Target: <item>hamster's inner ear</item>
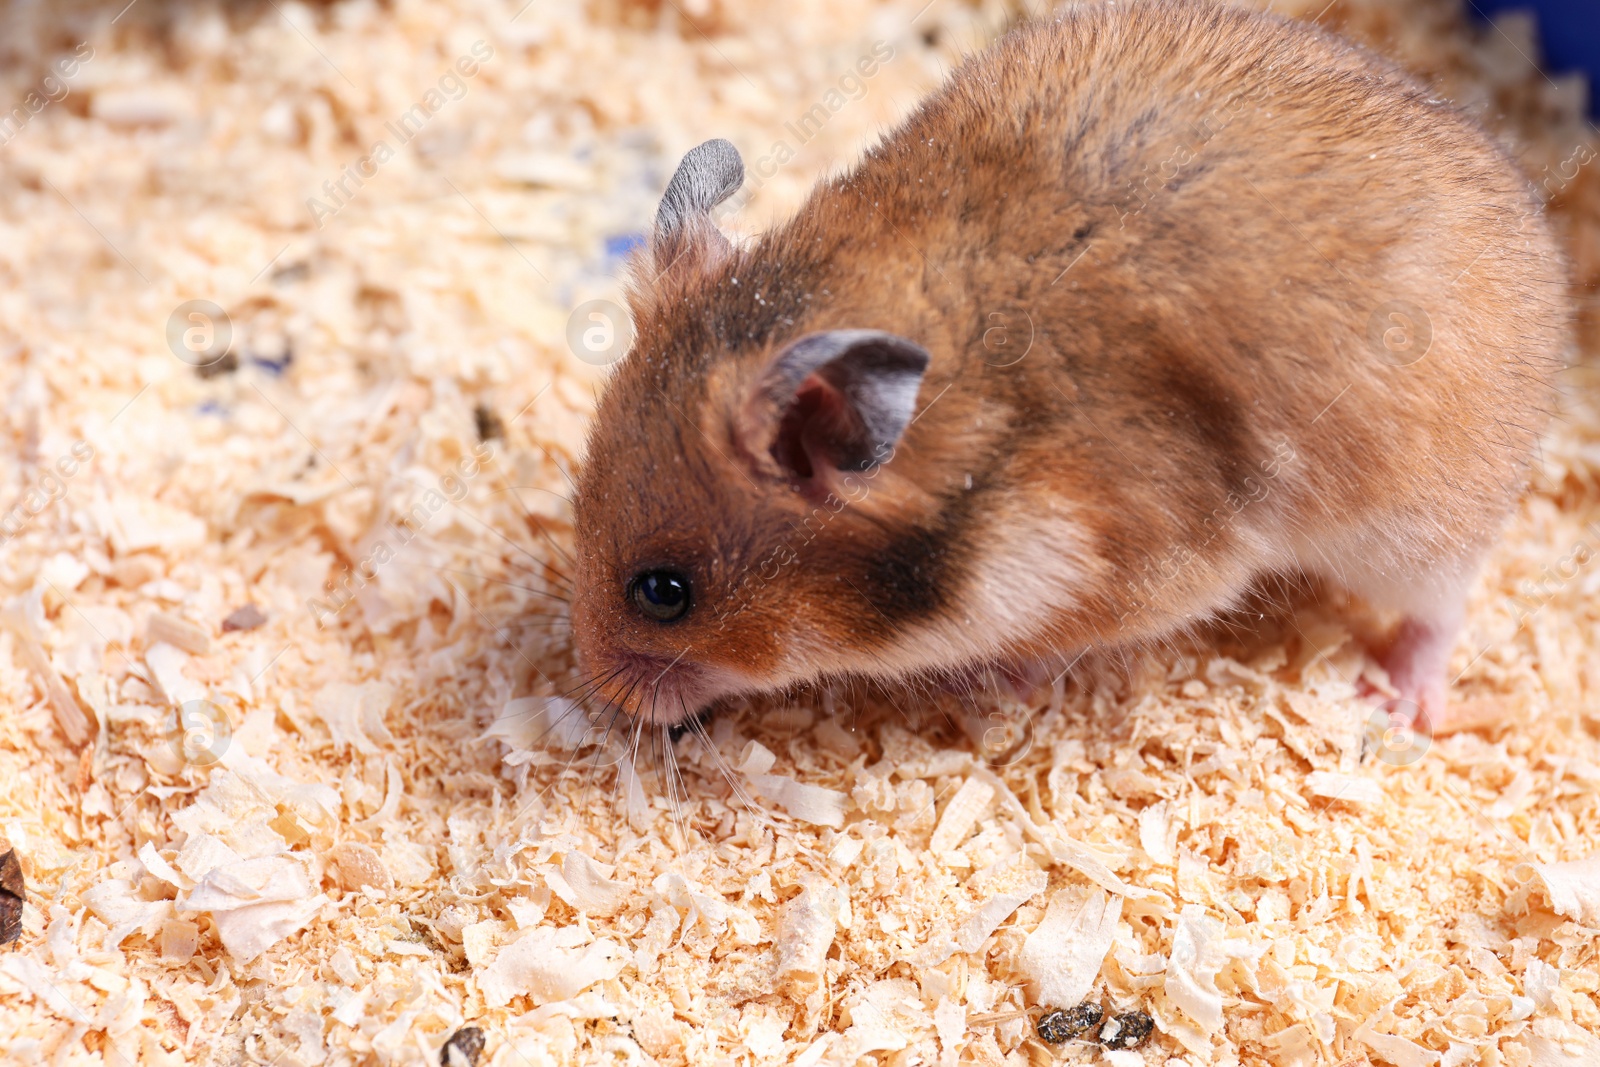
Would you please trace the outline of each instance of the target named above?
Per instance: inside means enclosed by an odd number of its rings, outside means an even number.
[[[745,171],[739,151],[726,139],[713,139],[700,144],[686,153],[668,184],[657,212],[651,242],[651,256],[657,276],[663,275],[681,262],[690,261],[703,268],[708,259],[714,262],[732,253],[733,245],[710,218],[711,210],[733,195],[743,184]]]
[[[766,367],[745,409],[739,429],[742,445],[761,468],[778,473],[810,495],[826,495],[836,473],[867,470],[888,459],[913,417],[919,388],[930,357],[920,345],[894,334],[870,330],[834,330],[807,335],[782,348]]]

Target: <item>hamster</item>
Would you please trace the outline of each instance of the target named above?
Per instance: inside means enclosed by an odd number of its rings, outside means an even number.
[[[1310,24],[1198,2],[1136,0],[1079,6],[1015,30],[967,62],[847,173],[818,184],[795,216],[742,248],[718,231],[710,211],[741,187],[744,169],[731,143],[711,140],[688,153],[671,179],[628,296],[637,339],[599,399],[575,496],[574,643],[592,690],[632,722],[674,727],[720,698],[848,676],[893,682],[1068,662],[1083,650],[1140,649],[1212,617],[1276,574],[1331,581],[1398,621],[1380,661],[1417,724],[1439,729],[1448,715],[1448,664],[1472,580],[1524,485],[1568,344],[1565,265],[1529,184],[1480,127],[1394,65]]]

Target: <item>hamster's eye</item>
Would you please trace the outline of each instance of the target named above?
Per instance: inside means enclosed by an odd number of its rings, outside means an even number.
[[[632,579],[629,586],[629,595],[642,612],[650,618],[664,622],[673,621],[683,616],[689,608],[691,599],[690,584],[686,576],[670,570],[654,570],[640,573]]]

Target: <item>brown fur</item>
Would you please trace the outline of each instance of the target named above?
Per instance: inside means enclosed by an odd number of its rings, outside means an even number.
[[[1521,487],[1565,343],[1564,266],[1529,187],[1481,130],[1393,66],[1325,32],[1283,18],[1172,0],[1077,6],[1054,21],[1026,24],[968,62],[848,174],[820,185],[793,219],[742,250],[693,231],[642,272],[632,297],[638,341],[602,397],[577,498],[578,586],[573,618],[583,662],[630,711],[670,723],[718,696],[846,673],[893,677],[1156,639],[1228,607],[1262,574],[1304,572],[1327,576],[1382,606],[1453,632],[1467,584]],[[773,353],[803,334],[840,327],[890,330],[932,353],[912,424],[889,462],[835,484],[822,504],[795,491],[764,450],[772,416],[750,400]],[[624,593],[636,570],[672,563],[694,579],[696,607],[668,626],[641,617]],[[1422,310],[1432,325],[1432,348],[1410,367],[1381,360],[1368,338],[1375,310],[1397,300]]]

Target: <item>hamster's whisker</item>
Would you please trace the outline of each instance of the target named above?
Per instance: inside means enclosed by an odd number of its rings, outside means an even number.
[[[569,772],[573,770],[575,764],[579,762],[581,751],[584,746],[580,743],[574,746],[558,773],[552,777],[550,788]],[[588,782],[592,782],[591,776]]]
[[[533,744],[538,745],[546,738],[550,736],[555,730],[571,716],[582,713],[586,714],[586,710],[577,702],[571,702],[571,706],[559,714],[554,721],[550,722],[540,734],[533,739]]]
[[[668,793],[663,772],[664,758],[660,753],[661,731],[651,726],[650,731],[650,752],[654,766],[657,791],[661,793]],[[673,800],[669,794],[669,805]]]
[[[522,501],[522,500],[512,488],[512,486],[507,485],[500,493],[510,493],[522,511],[523,522],[528,523],[539,536],[544,537],[544,542],[554,549],[558,556],[563,558],[568,566],[574,566],[574,561],[570,552],[566,552],[562,545],[555,543],[555,537],[550,536],[550,531],[544,528],[544,523],[538,515],[534,515]],[[562,500],[571,504],[571,501],[567,501],[564,495]]]
[[[589,710],[584,704],[593,691],[607,683],[620,673],[620,669],[603,678],[592,679],[576,688],[573,692],[588,689],[588,693],[574,700],[570,695],[559,698],[568,700],[571,706],[559,716],[554,722],[550,723],[542,734],[535,741],[541,740],[548,735],[570,715],[581,712],[587,716]]]
[[[564,614],[550,614],[535,613],[531,614],[520,614],[516,620],[508,624],[509,627],[518,627],[534,625],[549,625],[555,623],[566,623],[570,625],[570,617]]]
[[[558,458],[543,445],[537,441],[530,439],[530,443],[541,452],[550,460],[572,489],[575,494],[578,490],[577,484],[571,474]],[[551,490],[541,490],[548,492],[554,492]]]
[[[727,764],[719,750],[714,746],[704,725],[698,717],[691,715],[680,697],[679,702],[680,708],[688,718],[689,728],[695,735],[704,749],[708,752],[735,796],[752,816],[764,827],[771,827],[771,823],[764,810],[757,805],[743,787],[732,768]]]
[[[531,491],[547,493],[565,502],[571,507],[574,503],[573,498],[544,487],[528,485],[514,485],[506,484],[503,488],[492,491],[496,494],[514,491]]]
[[[648,728],[650,735],[650,752],[654,766],[657,788],[661,793],[668,793],[667,783],[664,772],[665,762],[665,757],[662,751],[662,742],[664,735],[664,731],[652,725]]]
[[[551,776],[548,782],[519,807],[515,817],[519,819],[529,810],[534,803],[553,792],[557,784],[572,767],[578,757],[581,746],[576,746],[558,772]],[[531,740],[532,747],[541,747],[541,742],[571,715],[585,711],[579,704],[574,703],[542,731],[539,736]]]
[[[576,562],[569,552],[560,546],[544,527],[543,523],[529,512],[526,516],[526,521],[532,526],[546,542],[566,563],[570,567],[574,567]],[[560,573],[554,566],[550,565],[552,570],[556,570]]]
[[[609,709],[609,715],[606,720],[606,724],[600,740],[596,745],[593,759],[591,763],[589,774],[589,782],[585,789],[592,789],[597,778],[600,765],[600,760],[605,751],[608,744],[611,731],[622,714],[621,709],[613,706]]]
[[[516,551],[541,566],[550,567],[549,561],[540,559],[526,548],[513,541],[503,533],[456,503],[451,502],[453,507]]]
[[[575,587],[575,582],[571,575],[567,573],[553,563],[547,562],[545,566],[549,574],[547,580],[553,586],[561,589],[570,595]]]
[[[571,706],[562,713],[563,717],[582,705],[587,696],[587,691],[592,691],[592,687],[600,686],[611,679],[595,676],[581,682],[573,688],[561,693],[555,694],[550,699],[557,699],[569,702]]]
[[[492,553],[472,546],[465,543],[452,540],[441,540],[436,543],[484,557],[497,563],[517,569],[518,565],[500,553]],[[542,590],[530,589],[527,591],[566,603],[570,601],[568,597]],[[548,581],[544,574],[536,567],[527,567],[527,572]],[[438,569],[437,565],[418,560],[414,565]],[[487,581],[503,582],[502,580],[489,578],[485,575],[476,575]],[[570,592],[570,581],[562,574],[561,579],[567,583]],[[537,562],[544,563],[536,557],[529,556]],[[512,584],[507,581],[502,584]],[[521,585],[516,588],[526,588]]]
[[[633,722],[629,759],[636,777],[640,777],[639,770],[639,760],[640,746],[644,729],[644,721],[642,717],[636,717]]]
[[[508,480],[502,473],[501,478],[504,491],[510,492],[523,514],[525,521],[536,529],[545,540],[563,559],[567,560],[569,564],[573,562],[571,556],[555,542],[544,528],[542,523],[531,511],[511,487]]]
[[[620,707],[624,712],[628,712],[628,704],[639,685],[638,679],[633,680],[626,682],[626,686],[621,695],[608,701],[610,705]],[[591,696],[597,695],[591,692]],[[618,668],[622,670],[626,668]]]
[[[629,702],[633,700],[635,694],[640,692],[641,687],[643,684],[642,680],[635,680],[629,687],[620,699],[614,703],[628,713],[629,706]],[[642,707],[643,698],[641,693],[640,701]]]
[[[627,714],[627,702],[632,699],[634,693],[638,687],[637,681],[631,683],[618,699],[614,700],[608,701],[606,706],[618,708]]]
[[[635,718],[621,719],[626,723],[624,727],[625,735],[622,744],[629,774],[632,778],[632,783],[624,783],[620,758],[616,766],[617,772],[613,785],[611,800],[613,807],[617,804],[619,790],[623,793],[622,803],[625,813],[629,802],[626,793],[641,781],[638,762],[639,744],[641,729],[641,721]]]
[[[930,683],[921,683],[927,688],[928,698],[924,702],[925,706],[931,706],[937,709],[940,715],[956,737],[962,736],[965,732],[950,712],[948,699],[938,699]]]
[[[585,792],[593,788],[600,758],[603,753],[612,727],[620,715],[624,713],[622,706],[611,704],[599,712],[589,722],[592,727],[597,719],[609,712],[610,716],[601,739],[595,746],[595,753],[584,786]],[[581,741],[574,746],[562,769],[551,784],[572,769],[578,761],[585,743]],[[587,709],[575,704],[558,719],[557,724],[569,715],[582,710],[587,717]],[[632,691],[631,687],[624,699],[631,695]]]
[[[666,770],[667,791],[674,822],[677,826],[682,852],[687,853],[689,849],[685,808],[687,799],[687,789],[677,762],[675,749],[668,730],[662,727],[658,732],[663,753],[664,766]]]
[[[623,751],[622,756],[612,766],[616,773],[614,778],[610,801],[614,810],[617,804],[619,791],[624,787],[622,768],[621,764],[623,759],[627,760],[630,771],[633,767],[632,758],[630,754],[632,745],[631,726],[625,725],[619,741]],[[613,725],[624,718],[621,713],[613,716]],[[623,802],[626,811],[626,798]],[[636,771],[631,772],[636,775]]]
[[[555,562],[547,559],[542,561],[537,575],[550,585],[571,594],[574,590],[574,582],[571,576],[560,568]]]
[[[533,621],[520,624],[513,631],[507,644],[521,655],[521,650],[524,645],[534,639],[543,642],[552,642],[559,643],[571,640],[571,630],[558,621],[552,620],[543,622]]]
[[[612,679],[625,668],[618,667],[603,675],[598,672],[579,682],[569,690],[556,694],[559,698],[571,700],[579,699],[573,695],[598,682],[601,684]]]
[[[552,593],[517,583],[466,570],[419,563],[413,566],[423,566],[444,573],[452,573],[476,578],[483,581],[516,589],[535,595],[545,597],[563,603],[568,603],[568,598]]]

